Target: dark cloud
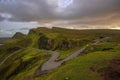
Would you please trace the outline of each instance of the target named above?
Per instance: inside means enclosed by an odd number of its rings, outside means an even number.
[[[67,8],[60,8],[58,5],[58,0],[16,0],[16,2],[12,3],[0,3],[0,13],[5,13],[13,15],[11,16],[13,17],[9,19],[12,21],[39,21],[41,23],[46,23],[46,22],[50,24],[50,23],[56,24],[68,24],[63,22],[65,21],[68,21],[69,24],[77,25],[79,24],[96,25],[112,25],[112,23],[118,23],[120,20],[120,0],[74,0],[72,5],[71,3]],[[0,16],[0,20],[3,20],[4,18]],[[57,23],[56,22],[57,20]]]

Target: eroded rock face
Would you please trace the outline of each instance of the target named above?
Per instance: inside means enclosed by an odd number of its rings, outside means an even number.
[[[45,35],[41,35],[38,41],[39,47],[41,49],[45,49],[49,50],[53,48],[55,41],[55,40],[47,38]]]
[[[61,40],[57,39],[51,39],[42,34],[41,36],[40,34],[40,37],[38,41],[39,49],[43,49],[52,50],[61,49],[59,50],[64,49],[68,49],[72,48],[76,46],[79,46],[79,42],[75,42],[71,40],[72,41],[68,40],[64,40],[66,39]]]
[[[62,42],[59,47],[61,49],[69,49],[70,47],[69,48],[70,44],[70,43],[66,41],[62,41]]]
[[[46,47],[48,44],[48,38],[43,35],[39,38],[38,42],[40,50],[41,49],[46,49],[48,47]]]

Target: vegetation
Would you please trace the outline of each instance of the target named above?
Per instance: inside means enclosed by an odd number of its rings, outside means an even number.
[[[0,46],[0,63],[7,57],[12,54],[14,54],[6,60],[1,66],[0,64],[0,80],[112,80],[108,75],[106,79],[105,75],[106,75],[110,73],[107,72],[109,66],[113,65],[112,61],[119,57],[120,55],[120,31],[118,30],[74,30],[59,28],[53,28],[51,29],[42,27],[35,29],[31,29],[28,35],[18,35],[15,34],[13,38],[9,40],[3,45]],[[47,73],[37,77],[35,77],[35,73],[45,61],[49,59],[52,53],[52,52],[49,51],[55,51],[60,52],[60,55],[57,60],[61,60],[61,59],[65,58],[81,48],[81,47],[89,45],[89,47],[84,51],[82,55],[75,58],[67,62],[66,62],[59,67]],[[107,41],[101,42],[99,44],[95,45],[91,45],[91,43],[94,43],[96,39],[102,38],[104,37],[110,37],[112,38]],[[117,80],[120,79],[120,76],[114,75],[111,76],[118,76],[113,79],[113,80]],[[119,69],[119,65],[114,67],[115,69],[114,71]],[[113,71],[113,67],[112,66],[111,71],[112,72]]]
[[[11,38],[22,38],[26,36],[26,35],[19,32],[18,32]]]

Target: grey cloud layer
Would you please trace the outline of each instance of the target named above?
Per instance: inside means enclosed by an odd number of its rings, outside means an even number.
[[[7,13],[13,15],[13,18],[12,16],[11,20],[18,21],[42,21],[47,20],[48,22],[52,21],[61,20],[65,20],[70,21],[68,20],[72,20],[74,21],[70,23],[73,23],[79,24],[81,23],[92,24],[92,21],[100,24],[104,24],[107,20],[110,22],[114,19],[115,22],[118,22],[120,19],[117,17],[120,16],[120,0],[75,0],[72,2],[74,3],[67,7],[69,8],[62,9],[58,7],[57,2],[59,0],[16,0],[16,2],[14,3],[0,3],[0,12],[3,13]],[[0,16],[0,20],[3,20],[3,18],[4,17]],[[107,16],[111,16],[113,17],[108,18]],[[91,21],[88,21],[88,19],[90,20],[91,18]],[[112,16],[113,14],[114,16]],[[104,19],[104,23],[103,21]],[[93,19],[94,18],[96,19]],[[97,21],[94,21],[95,20]],[[100,22],[97,22],[98,21]]]

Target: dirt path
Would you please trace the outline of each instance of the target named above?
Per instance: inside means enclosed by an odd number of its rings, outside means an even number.
[[[4,64],[9,58],[20,51],[20,50],[17,51],[7,56],[0,64],[0,66]]]
[[[53,52],[53,53],[50,59],[43,64],[40,68],[40,69],[37,70],[35,74],[37,76],[42,75],[40,74],[46,73],[46,72],[56,68],[61,65],[61,64],[74,58],[80,55],[88,46],[85,46],[79,50],[75,52],[69,56],[62,60],[57,62],[55,61],[59,56],[60,54],[57,52]],[[96,42],[91,45],[95,45],[103,41],[108,41],[106,40],[110,39],[110,37],[104,37],[106,38],[98,39],[95,41]]]

